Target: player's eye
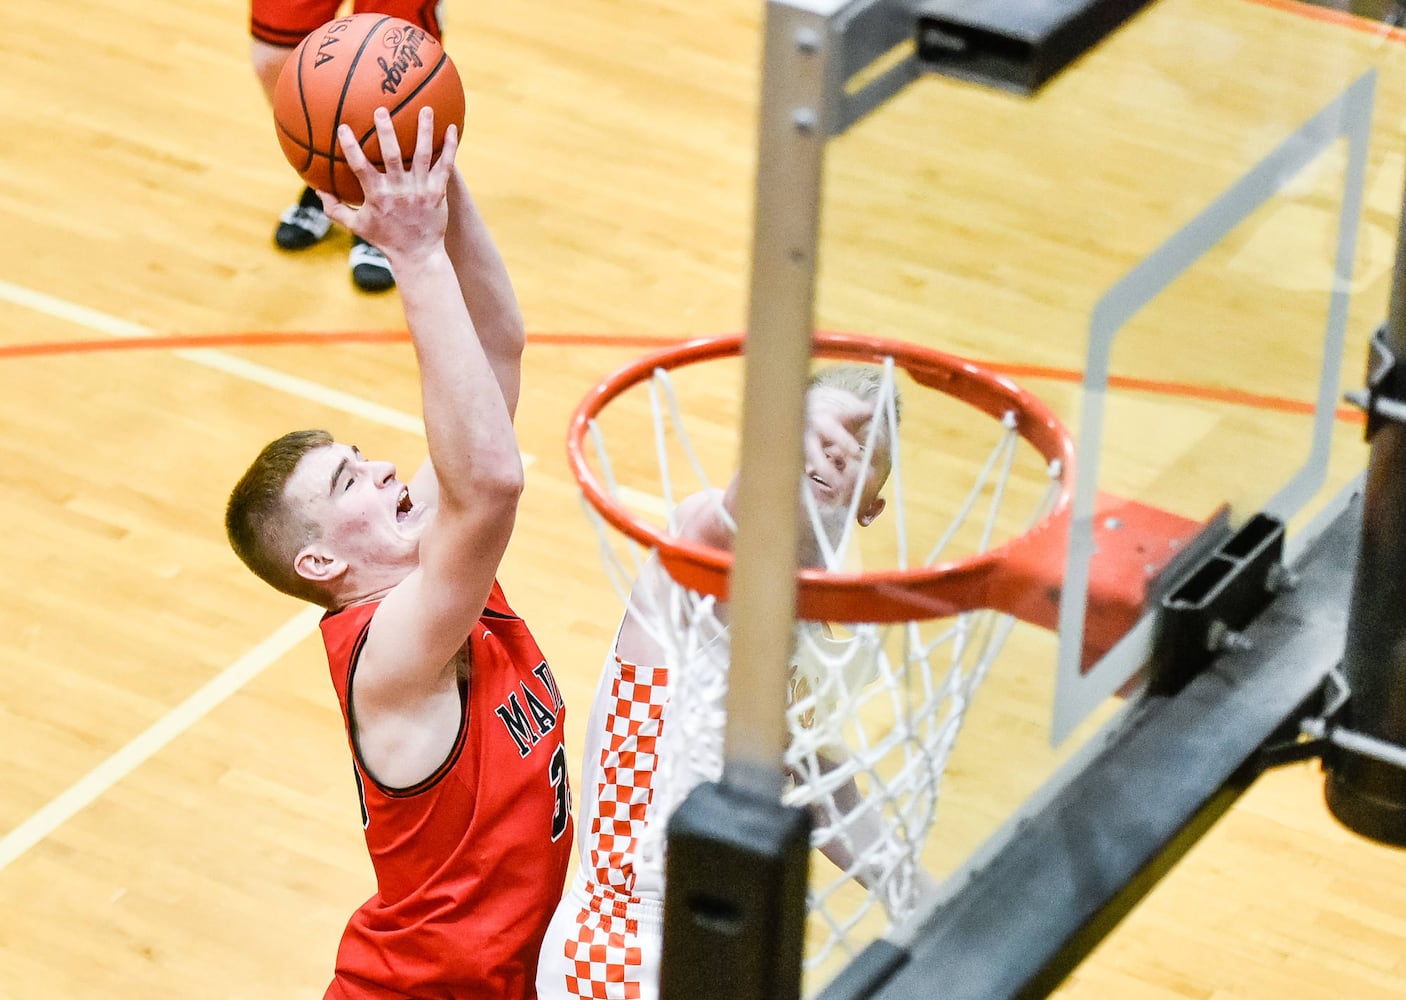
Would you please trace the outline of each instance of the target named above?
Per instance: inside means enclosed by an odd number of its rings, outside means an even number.
[[[355,476],[349,476],[345,485],[344,490],[345,491],[350,489],[355,480]]]

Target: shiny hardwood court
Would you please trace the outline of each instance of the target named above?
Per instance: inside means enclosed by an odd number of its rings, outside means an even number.
[[[345,233],[297,256],[272,247],[273,219],[297,192],[247,61],[246,10],[234,0],[127,5],[58,0],[11,9],[0,80],[0,515],[7,522],[0,624],[0,998],[318,998],[327,984],[343,922],[372,890],[345,741],[312,611],[264,588],[228,552],[221,523],[227,490],[265,441],[293,427],[318,426],[408,469],[422,461],[417,379],[396,295],[365,297],[350,286]],[[1359,384],[1369,335],[1385,316],[1406,165],[1406,36],[1278,0],[1160,0],[1030,101],[939,78],[921,80],[832,146],[827,174],[818,325],[920,342],[1010,368],[1072,422],[1089,311],[1108,287],[1364,71],[1377,69],[1377,101],[1342,383]],[[746,317],[761,5],[743,0],[478,4],[448,0],[446,45],[468,87],[468,123],[459,161],[510,264],[530,331],[518,432],[529,458],[528,488],[500,579],[550,658],[567,702],[575,769],[597,670],[620,613],[563,454],[572,409],[602,376],[656,344],[740,329]],[[1406,998],[1406,854],[1357,839],[1325,813],[1319,770],[1304,763],[1267,774],[1059,991],[1065,998],[1264,1000]],[[1310,348],[1326,304],[1343,160],[1335,151],[1285,188],[1149,315],[1116,360],[1119,372],[1181,387],[1122,395],[1108,454],[1122,458],[1120,487],[1173,507],[1252,499],[1278,456],[1302,451],[1315,362]],[[1039,739],[1050,640],[1033,637],[1000,664],[963,738],[974,741],[938,860],[947,867],[974,847],[1041,777],[1053,756]],[[1346,483],[1365,462],[1361,425],[1345,415],[1334,438],[1333,484]]]

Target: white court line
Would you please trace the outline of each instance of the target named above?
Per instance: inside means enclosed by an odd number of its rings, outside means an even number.
[[[286,653],[315,630],[323,613],[321,608],[309,606],[257,646],[200,688],[138,736],[24,821],[0,840],[0,871],[129,774]]]
[[[233,376],[350,414],[424,436],[424,423],[418,418],[301,378],[263,366],[217,350],[207,349],[176,350],[177,356]]]
[[[0,871],[108,790],[315,630],[324,611],[313,606],[302,612],[115,753],[0,839]],[[362,418],[423,435],[423,422],[418,418],[213,349],[174,350],[175,355],[199,365]],[[116,338],[144,338],[156,335],[151,329],[0,280],[0,300]],[[524,453],[524,467],[532,465],[534,458]]]
[[[187,349],[172,352],[183,359],[259,385],[379,423],[423,435],[425,426],[419,418],[217,350],[209,349]],[[156,336],[151,329],[0,280],[0,299],[96,332],[123,339],[140,339]]]
[[[210,349],[184,349],[171,352],[183,359],[237,378],[367,420],[423,436],[425,426],[420,418],[218,350]],[[152,329],[0,280],[0,301],[5,301],[119,339],[151,338],[157,334]],[[522,454],[524,467],[530,467],[536,459],[531,454]]]

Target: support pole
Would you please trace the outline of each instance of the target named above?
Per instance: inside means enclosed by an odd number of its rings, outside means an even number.
[[[722,781],[695,787],[668,823],[661,985],[662,1000],[800,1000],[810,821],[806,811],[781,804],[787,682],[796,613],[805,389],[811,357],[824,148],[832,126],[840,63],[833,16],[850,0],[772,0],[766,5],[749,322],[744,348],[745,373],[734,565],[729,579],[730,660]]]

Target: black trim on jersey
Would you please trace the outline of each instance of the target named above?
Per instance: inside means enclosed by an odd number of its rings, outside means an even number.
[[[489,617],[504,620],[520,620],[516,615],[496,611],[485,606],[482,613],[482,617]]]
[[[356,724],[352,699],[354,675],[374,616],[374,612],[362,629],[353,648],[348,665],[346,706],[350,741],[356,767],[370,785],[389,798],[410,798],[427,790],[441,780],[455,766],[467,742],[469,723],[469,686],[467,678],[460,678],[458,684],[461,706],[461,718],[456,739],[445,759],[430,775],[413,785],[402,788],[396,788],[382,784],[372,775],[362,759],[356,733]]]

